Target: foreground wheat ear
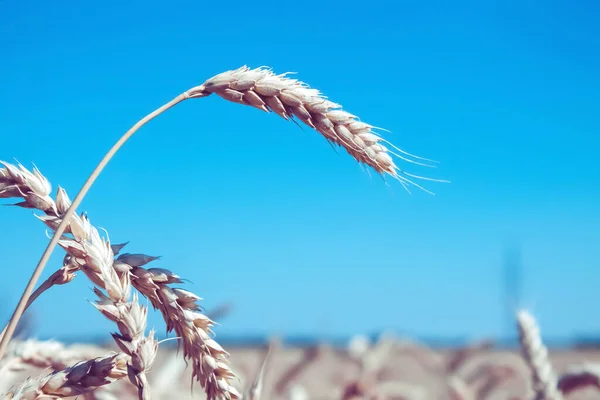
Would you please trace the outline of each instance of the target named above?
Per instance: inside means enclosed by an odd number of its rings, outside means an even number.
[[[424,189],[408,178],[431,180],[402,171],[394,162],[392,155],[414,164],[427,165],[422,161],[431,161],[408,153],[393,145],[375,133],[376,127],[360,121],[356,116],[341,110],[341,106],[330,101],[317,90],[300,81],[290,78],[286,74],[276,75],[268,68],[249,69],[245,66],[238,69],[224,72],[181,94],[140,120],[121,137],[106,154],[88,178],[68,209],[36,267],[23,293],[0,342],[0,358],[4,355],[8,343],[25,308],[39,278],[54,249],[75,211],[103,169],[126,141],[146,123],[184,100],[209,96],[214,93],[228,100],[258,108],[267,111],[273,111],[286,119],[297,118],[320,133],[330,142],[341,146],[360,163],[366,164],[381,174],[390,176],[397,179],[407,191],[411,185]],[[396,151],[389,150],[386,144]]]
[[[289,78],[286,74],[276,75],[268,68],[249,69],[245,66],[238,69],[222,73],[208,80],[203,84],[188,91],[191,98],[205,97],[214,93],[227,100],[255,107],[266,112],[273,111],[287,120],[295,117],[324,136],[329,142],[343,147],[354,159],[371,167],[379,173],[387,174],[398,180],[407,190],[410,185],[426,190],[406,177],[419,179],[434,180],[408,173],[400,169],[394,162],[391,155],[412,163],[427,166],[431,166],[420,161],[434,161],[412,155],[391,144],[375,133],[378,128],[358,120],[356,116],[342,110],[340,105],[330,101],[317,90],[298,80]],[[385,143],[397,151],[390,150]]]

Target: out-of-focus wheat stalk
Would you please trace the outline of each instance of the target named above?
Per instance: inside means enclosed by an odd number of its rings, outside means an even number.
[[[437,373],[441,371],[445,371],[446,366],[446,362],[443,356],[436,351],[430,348],[423,343],[410,339],[404,338],[397,341],[396,346],[398,353],[409,356],[417,362],[420,366],[433,373]]]
[[[446,371],[448,374],[452,374],[456,372],[464,363],[474,355],[483,352],[492,348],[494,344],[491,340],[484,340],[469,345],[462,348],[454,352],[448,361],[446,365]]]
[[[267,350],[262,363],[255,378],[250,387],[244,399],[253,400],[260,400],[263,396],[264,377],[271,353],[273,350],[274,345],[270,345]]]
[[[464,382],[464,380],[455,375],[451,375],[453,376],[449,376],[446,382],[447,386],[447,394],[448,400],[476,400],[475,394],[473,390]]]
[[[19,371],[23,370],[28,366],[38,368],[51,368],[55,370],[59,370],[80,361],[93,358],[98,355],[97,349],[91,350],[86,347],[79,347],[75,349],[71,347],[67,347],[60,342],[52,340],[42,341],[32,339],[11,341],[6,356],[0,362],[0,377],[4,377],[7,371]]]
[[[285,393],[287,388],[307,369],[316,362],[323,352],[319,346],[315,346],[304,349],[301,359],[287,368],[286,370],[281,373],[279,378],[274,386],[274,392],[276,396],[281,396]]]
[[[419,186],[409,179],[428,179],[401,171],[394,162],[392,155],[418,165],[427,160],[410,154],[393,145],[374,133],[374,126],[361,122],[353,115],[341,110],[339,105],[328,100],[318,90],[309,88],[305,83],[289,78],[285,74],[277,75],[267,68],[250,69],[245,67],[220,74],[181,94],[140,120],[121,137],[106,154],[88,178],[64,215],[35,269],[7,326],[5,334],[0,341],[0,358],[1,358],[21,316],[27,306],[30,297],[40,276],[54,249],[82,200],[104,168],[127,140],[149,121],[186,99],[203,97],[215,93],[226,99],[259,108],[265,111],[273,111],[287,119],[296,117],[319,132],[329,141],[343,147],[359,162],[370,166],[380,173],[385,173],[397,179],[408,190],[409,185]],[[30,202],[42,201],[41,206],[50,206],[43,203],[44,197],[35,193],[24,193]],[[0,186],[7,187],[2,181],[6,176],[0,176]],[[387,148],[386,144],[396,151]]]
[[[374,346],[370,346],[366,337],[356,336],[349,344],[348,352],[351,357],[358,361],[360,368],[359,375],[345,384],[341,396],[341,400],[348,400],[356,398],[374,398],[389,399],[393,398],[406,399],[426,399],[427,393],[423,387],[396,381],[385,381],[381,379],[385,374],[388,361],[396,354],[398,341],[395,335],[390,332],[383,332]]]
[[[221,320],[231,313],[231,312],[233,308],[233,304],[231,303],[223,303],[225,304],[221,304],[214,308],[206,311],[205,315],[212,320],[216,321],[220,321]]]
[[[476,398],[483,399],[487,399],[492,393],[496,391],[508,380],[516,376],[515,370],[507,366],[490,365],[487,368],[482,370],[478,379],[471,383],[472,388],[476,394]]]
[[[540,330],[533,316],[528,312],[524,310],[517,311],[517,324],[521,347],[521,352],[524,359],[529,366],[531,371],[532,382],[536,400],[562,400],[563,398],[557,387],[557,378],[549,359],[547,349],[543,344],[540,334]]]
[[[153,396],[159,399],[165,398],[172,394],[174,382],[175,383],[181,382],[181,378],[186,366],[186,364],[177,352],[171,352],[157,371],[155,368],[153,375],[154,379],[152,383]]]

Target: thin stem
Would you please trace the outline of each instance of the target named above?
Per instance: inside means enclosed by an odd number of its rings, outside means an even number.
[[[45,250],[33,273],[7,326],[6,331],[0,342],[0,359],[4,356],[8,343],[12,336],[19,320],[25,310],[30,297],[35,286],[59,239],[64,232],[71,218],[87,193],[104,168],[112,158],[130,137],[145,124],[167,110],[190,97],[189,92],[184,92],[175,98],[141,119],[120,138],[106,154],[88,178],[68,209]]]
[[[48,290],[52,287],[55,286],[54,281],[54,275],[62,272],[62,268],[57,271],[39,286],[30,296],[27,302],[23,311],[24,313],[28,309],[35,300],[43,293]],[[0,334],[0,339],[3,338],[8,327],[7,325]]]

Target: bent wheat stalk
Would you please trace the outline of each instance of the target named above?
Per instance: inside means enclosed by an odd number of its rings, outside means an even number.
[[[270,69],[264,68],[251,69],[245,67],[222,73],[183,93],[140,120],[119,139],[102,159],[86,181],[66,212],[36,267],[23,293],[0,342],[0,358],[4,354],[7,345],[26,306],[36,284],[55,247],[77,208],[101,172],[126,141],[146,123],[186,99],[205,97],[214,93],[228,100],[258,108],[267,111],[273,111],[286,119],[297,118],[320,133],[330,142],[341,146],[360,163],[364,163],[382,174],[387,174],[398,180],[407,190],[410,184],[425,190],[408,178],[427,179],[400,170],[393,161],[392,155],[411,163],[425,165],[422,161],[431,161],[408,153],[393,145],[376,134],[374,126],[361,122],[353,115],[341,110],[339,105],[330,101],[317,90],[310,88],[304,83],[284,75],[275,75]],[[386,145],[395,150],[389,150]]]

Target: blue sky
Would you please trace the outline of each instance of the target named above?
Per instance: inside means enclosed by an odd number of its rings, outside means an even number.
[[[502,288],[503,253],[515,243],[521,247],[523,268],[523,304],[537,316],[546,336],[557,337],[600,332],[597,283],[600,277],[600,168],[597,163],[600,95],[600,26],[596,23],[600,7],[592,2],[545,1],[370,2],[242,2],[142,1],[90,3],[3,0],[0,4],[0,158],[38,165],[55,186],[60,183],[73,196],[106,149],[138,119],[181,92],[222,71],[243,66],[272,66],[276,72],[291,71],[365,121],[391,130],[385,137],[409,152],[441,161],[437,170],[406,166],[411,172],[452,180],[451,184],[427,183],[437,196],[416,192],[409,197],[397,182],[372,177],[341,150],[335,151],[314,131],[216,97],[186,101],[143,128],[113,160],[82,205],[95,225],[108,229],[114,242],[131,241],[127,250],[163,256],[156,266],[171,269],[191,281],[188,287],[203,297],[206,309],[231,301],[235,308],[219,329],[221,335],[265,334],[345,335],[389,328],[415,335],[480,337],[506,334]],[[7,318],[47,242],[42,225],[25,209],[1,208],[2,316]],[[86,300],[93,297],[84,275],[70,284],[46,293],[34,309],[40,336],[101,335],[113,328]],[[58,267],[63,253],[58,250],[45,276]],[[150,324],[162,331],[164,326],[155,314]]]

